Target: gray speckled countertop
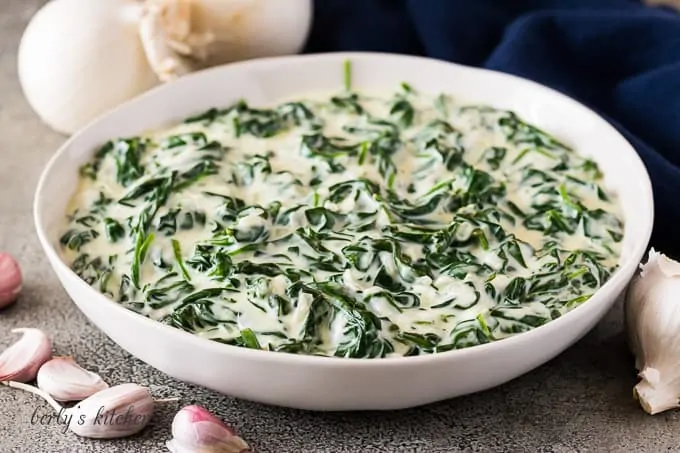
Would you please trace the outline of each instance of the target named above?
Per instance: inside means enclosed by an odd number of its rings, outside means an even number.
[[[23,27],[43,0],[0,0],[0,248],[17,256],[25,273],[25,288],[19,304],[0,312],[0,346],[12,342],[11,328],[28,326],[42,328],[52,336],[57,355],[72,355],[87,368],[100,373],[110,383],[134,382],[151,386],[157,396],[181,398],[179,402],[164,404],[158,411],[150,426],[140,435],[130,439],[104,442],[84,440],[62,432],[62,426],[30,422],[49,410],[38,398],[17,390],[0,387],[0,453],[164,452],[174,412],[183,404],[196,403],[204,405],[235,426],[260,453],[348,452],[432,453],[441,452],[647,452],[680,451],[680,412],[651,416],[644,414],[630,396],[635,380],[632,361],[625,346],[621,326],[621,307],[616,307],[599,326],[582,341],[545,366],[494,390],[416,409],[396,412],[319,414],[264,406],[234,399],[170,379],[127,354],[92,326],[69,300],[43,256],[34,232],[31,208],[34,189],[45,162],[65,139],[41,124],[23,99],[16,76],[16,49]]]

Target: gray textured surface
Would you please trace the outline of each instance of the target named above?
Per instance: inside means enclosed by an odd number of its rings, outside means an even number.
[[[42,0],[0,0],[0,248],[18,256],[25,274],[25,290],[19,304],[0,313],[0,346],[12,341],[11,328],[29,326],[45,329],[52,337],[57,354],[75,356],[80,363],[103,376],[109,383],[135,382],[152,386],[156,395],[180,398],[180,402],[162,405],[150,427],[133,439],[103,442],[82,440],[71,434],[62,434],[60,426],[31,424],[33,414],[45,414],[49,410],[37,398],[14,389],[0,388],[0,453],[163,452],[174,412],[183,404],[196,403],[204,405],[235,426],[258,452],[279,453],[328,452],[513,452],[645,452],[680,451],[680,412],[651,417],[644,414],[630,396],[636,377],[622,337],[620,306],[615,309],[590,335],[552,362],[506,385],[490,391],[413,410],[384,413],[317,414],[269,407],[236,400],[170,379],[128,355],[88,323],[64,293],[42,255],[32,224],[31,201],[39,174],[48,157],[65,139],[41,125],[22,97],[16,75],[16,45],[26,22]]]

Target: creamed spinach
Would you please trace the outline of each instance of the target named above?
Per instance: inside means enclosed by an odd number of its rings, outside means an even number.
[[[257,107],[241,101],[224,109],[212,109],[169,129],[140,136],[114,139],[102,146],[81,170],[81,184],[74,198],[60,243],[73,270],[85,281],[129,309],[169,325],[226,344],[293,353],[365,358],[436,353],[490,342],[543,325],[585,302],[608,278],[617,265],[623,228],[615,199],[601,185],[602,176],[596,163],[573,152],[568,146],[508,111],[460,103],[446,95],[421,95],[405,84],[387,96],[366,94],[347,89],[334,95],[286,102],[272,108]]]

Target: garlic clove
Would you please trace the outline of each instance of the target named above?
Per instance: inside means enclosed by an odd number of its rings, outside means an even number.
[[[639,372],[640,382],[634,387],[634,395],[644,410],[650,414],[656,414],[680,406],[680,303],[677,298],[680,293],[680,264],[651,248],[646,263],[642,264],[640,274],[631,281],[625,299],[625,321],[631,350],[635,356],[635,365]]]
[[[44,364],[39,370],[37,376],[37,381],[38,387],[49,394],[57,401],[79,401],[89,397],[96,393],[109,387],[107,383],[98,375],[82,368],[70,357],[56,357]]]
[[[3,308],[15,302],[22,288],[23,279],[20,268],[17,262],[12,256],[7,253],[0,253],[0,308]]]
[[[247,443],[218,418],[201,406],[192,405],[185,407],[178,412],[173,420],[172,429],[173,439],[167,442],[167,448],[173,453],[246,453],[251,451]]]
[[[154,401],[148,389],[137,384],[127,383],[108,388],[100,391],[82,401],[75,407],[68,409],[67,413],[71,420],[70,429],[79,436],[89,438],[106,439],[126,437],[138,433],[149,423],[154,411]]]
[[[30,382],[35,379],[40,367],[52,357],[52,346],[50,341],[46,334],[39,329],[31,328],[20,328],[11,330],[14,333],[23,333],[22,338],[7,349],[0,356],[0,381]]]

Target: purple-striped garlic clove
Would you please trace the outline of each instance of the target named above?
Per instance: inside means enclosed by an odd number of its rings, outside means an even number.
[[[43,331],[33,328],[18,328],[11,331],[14,333],[22,333],[23,337],[13,344],[0,355],[0,381],[4,381],[29,382],[35,379],[40,368],[43,364],[52,358],[52,348],[50,339]]]

